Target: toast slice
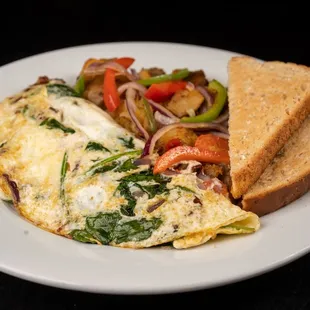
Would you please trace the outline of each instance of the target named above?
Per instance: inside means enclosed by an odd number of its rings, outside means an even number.
[[[242,206],[244,210],[250,210],[260,216],[273,212],[283,207],[304,195],[310,188],[310,115],[275,157],[271,163],[266,169],[259,179],[243,197]]]
[[[262,62],[248,56],[239,56],[231,59],[228,65],[228,93],[230,117],[229,122],[230,139],[229,143],[231,166],[231,173],[232,185],[231,192],[234,198],[239,198],[248,191],[250,187],[256,182],[278,152],[295,131],[299,128],[310,112],[310,68],[300,65],[276,61]]]

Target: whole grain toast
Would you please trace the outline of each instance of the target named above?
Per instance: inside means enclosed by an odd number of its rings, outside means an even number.
[[[228,97],[230,118],[229,119],[229,130],[230,134],[229,145],[232,185],[231,192],[234,198],[239,198],[247,192],[252,185],[256,182],[275,156],[310,113],[310,68],[300,65],[276,61],[262,62],[248,56],[238,56],[232,58],[228,65]]]
[[[249,190],[243,197],[242,204],[243,209],[253,212],[260,216],[273,212],[283,207],[299,198],[310,189],[310,115],[278,153],[255,184]]]

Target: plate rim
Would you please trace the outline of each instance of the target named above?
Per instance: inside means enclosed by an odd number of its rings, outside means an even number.
[[[69,290],[93,293],[131,295],[141,295],[150,294],[154,295],[159,294],[169,294],[194,291],[220,287],[244,281],[248,279],[254,278],[282,267],[310,253],[310,242],[308,246],[278,261],[276,261],[268,265],[257,267],[255,272],[248,273],[242,276],[232,276],[223,281],[223,280],[207,285],[203,282],[192,285],[191,283],[187,285],[169,287],[169,289],[165,288],[159,288],[135,289],[131,290],[130,288],[126,289],[102,288],[95,289],[87,287],[83,287],[69,283],[65,283],[60,280],[58,281],[49,278],[45,278],[44,275],[35,275],[24,270],[17,270],[12,267],[5,266],[4,267],[0,260],[0,271],[16,278],[35,283],[47,286]],[[211,50],[215,52],[235,54],[235,55],[256,57],[231,50],[228,50],[211,46],[201,45],[197,44],[168,41],[110,41],[108,42],[101,42],[68,46],[60,48],[57,48],[27,56],[10,62],[0,66],[0,71],[11,66],[19,65],[19,63],[41,57],[56,53],[60,53],[78,49],[96,46],[123,45],[173,45],[183,47],[198,48],[206,51]]]

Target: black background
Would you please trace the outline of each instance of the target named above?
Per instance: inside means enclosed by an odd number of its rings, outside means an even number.
[[[283,4],[248,2],[244,4],[216,2],[171,2],[171,8],[168,8],[168,2],[131,2],[123,3],[59,1],[50,2],[34,1],[20,3],[12,1],[2,5],[0,24],[1,34],[0,65],[31,55],[60,48],[91,43],[100,43],[116,41],[164,41],[188,43],[227,49],[267,60],[278,60],[310,65],[309,26],[308,12],[300,2],[290,2]],[[113,296],[67,291],[31,283],[0,273],[0,309],[105,309],[113,307],[160,307],[167,306],[175,308],[184,307],[224,308],[249,309],[310,309],[310,256],[308,255],[290,264],[270,273],[243,282],[219,288],[188,293],[157,296]]]

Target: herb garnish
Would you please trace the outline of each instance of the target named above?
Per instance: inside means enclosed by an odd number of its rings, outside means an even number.
[[[71,128],[67,127],[66,127],[56,120],[57,119],[52,118],[48,118],[41,122],[40,126],[45,126],[49,129],[59,129],[66,133],[71,133],[71,134],[75,133],[75,130]]]

